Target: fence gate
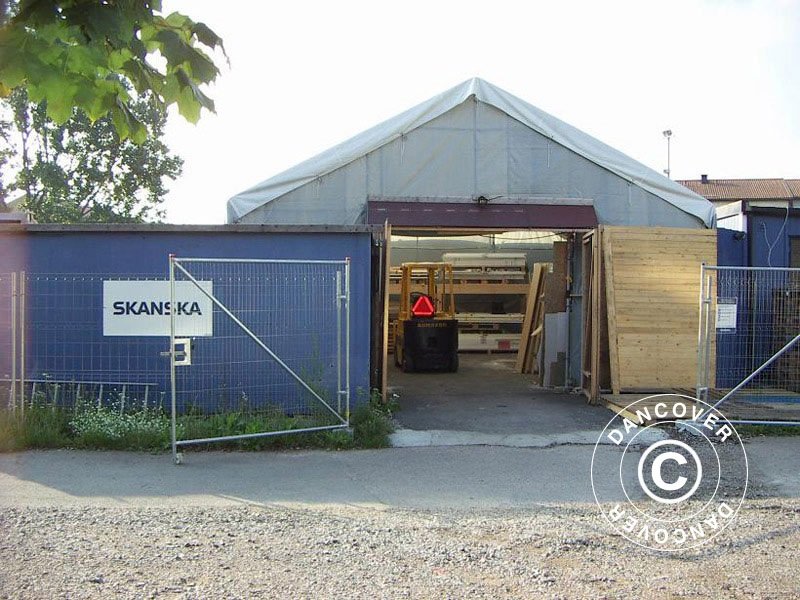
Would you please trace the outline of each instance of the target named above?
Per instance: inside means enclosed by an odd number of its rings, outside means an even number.
[[[699,329],[697,398],[720,408],[733,424],[800,425],[800,269],[782,268],[710,266],[702,265],[701,272],[700,325]]]
[[[235,440],[256,444],[266,442],[262,438],[283,434],[349,428],[350,388],[350,339],[349,334],[350,260],[331,261],[182,258],[170,256],[170,347],[172,412],[172,446],[174,461],[180,464],[182,445]]]

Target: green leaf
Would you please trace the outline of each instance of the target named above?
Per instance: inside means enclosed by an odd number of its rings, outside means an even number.
[[[136,120],[125,115],[133,102],[124,85],[140,94],[153,93],[158,104],[178,104],[179,112],[192,122],[197,120],[203,107],[213,111],[214,102],[199,89],[200,84],[213,82],[219,75],[219,68],[202,48],[224,49],[222,39],[205,24],[193,22],[188,16],[178,13],[161,16],[161,1],[121,0],[20,0],[15,6],[16,14],[0,28],[0,97],[19,86],[25,86],[33,102],[47,102],[46,114],[57,123],[70,118],[73,108],[81,108],[93,121],[109,115],[109,123],[118,128],[119,136],[143,139]],[[148,54],[161,54],[166,64],[159,68],[147,62]],[[102,84],[110,75],[117,80],[116,87]]]

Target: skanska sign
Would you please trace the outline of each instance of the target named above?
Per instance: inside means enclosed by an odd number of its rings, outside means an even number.
[[[213,336],[213,303],[203,290],[213,295],[212,281],[199,281],[202,290],[191,282],[175,282],[175,294],[174,311],[170,296],[170,282],[147,280],[126,281],[106,280],[103,284],[103,336],[169,336],[171,315],[175,313],[175,335],[183,337]]]

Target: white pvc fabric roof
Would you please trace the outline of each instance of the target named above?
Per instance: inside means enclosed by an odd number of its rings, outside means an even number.
[[[465,82],[382,123],[231,198],[228,203],[228,222],[298,224],[355,224],[364,222],[367,198],[467,200],[483,195],[504,202],[570,199],[592,200],[600,224],[619,225],[713,227],[716,221],[713,205],[701,196],[587,134],[491,84],[478,78]]]

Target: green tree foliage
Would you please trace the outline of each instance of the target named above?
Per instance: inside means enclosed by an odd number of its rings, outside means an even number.
[[[73,117],[73,107],[81,108],[91,121],[107,116],[121,138],[131,138],[139,144],[147,137],[147,129],[133,108],[137,97],[148,94],[163,107],[175,104],[187,121],[196,122],[203,107],[213,112],[214,102],[201,91],[200,86],[214,81],[219,71],[209,53],[223,49],[222,40],[207,26],[178,13],[161,16],[161,0],[0,0],[0,97],[8,97],[15,88],[24,87],[35,104],[45,103],[48,117],[60,125]]]
[[[166,193],[165,180],[174,179],[180,174],[183,160],[170,153],[169,149],[161,140],[166,119],[163,108],[146,97],[133,98],[129,103],[131,114],[150,132],[143,143],[137,144],[130,139],[121,139],[110,115],[92,122],[81,109],[74,109],[67,121],[58,124],[49,118],[45,103],[31,104],[23,88],[14,91],[6,103],[11,114],[7,125],[11,130],[16,162],[6,174],[6,180],[12,179],[11,187],[24,193],[24,206],[38,222],[63,223],[90,222],[140,222],[158,220],[163,217],[162,203]]]

